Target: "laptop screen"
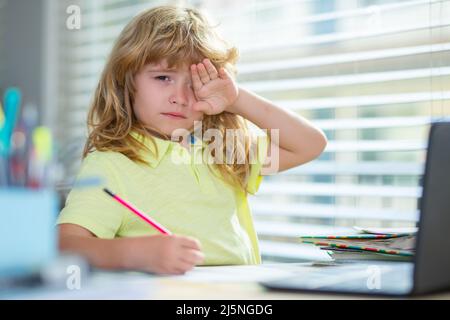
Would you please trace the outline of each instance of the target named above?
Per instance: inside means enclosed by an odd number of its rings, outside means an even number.
[[[414,291],[418,293],[441,290],[450,288],[450,174],[450,122],[440,122],[432,125],[430,130],[427,157],[424,177],[423,182],[423,194],[420,203],[420,215],[415,262],[414,279]]]

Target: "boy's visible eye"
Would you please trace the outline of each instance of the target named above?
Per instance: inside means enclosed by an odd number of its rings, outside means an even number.
[[[154,78],[161,81],[169,81],[170,79],[170,77],[168,76],[164,76],[165,75],[161,76],[158,76]]]

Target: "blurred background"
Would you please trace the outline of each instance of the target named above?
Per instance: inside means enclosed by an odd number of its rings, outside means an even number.
[[[223,35],[240,49],[238,68],[240,85],[274,101],[279,105],[308,118],[324,130],[329,140],[327,148],[320,158],[311,163],[265,179],[257,196],[250,198],[264,262],[320,259],[325,253],[314,247],[298,243],[297,236],[307,233],[326,233],[346,227],[359,226],[402,227],[415,226],[418,219],[417,202],[421,194],[420,181],[424,168],[426,141],[430,122],[446,119],[450,114],[450,1],[418,0],[237,0],[180,1],[95,0],[0,0],[0,92],[13,85],[21,89],[23,105],[34,106],[38,111],[38,122],[51,130],[57,150],[55,156],[62,169],[58,179],[71,182],[80,166],[82,148],[86,138],[86,116],[92,95],[113,42],[127,22],[140,11],[160,4],[178,4],[196,7],[207,13]],[[60,188],[60,194],[63,200],[69,189]]]

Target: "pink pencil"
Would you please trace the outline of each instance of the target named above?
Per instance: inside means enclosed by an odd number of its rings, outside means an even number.
[[[158,223],[141,211],[115,194],[105,187],[103,190],[104,191],[113,198],[121,204],[127,208],[143,220],[155,228],[163,234],[169,235],[173,234],[170,231]]]

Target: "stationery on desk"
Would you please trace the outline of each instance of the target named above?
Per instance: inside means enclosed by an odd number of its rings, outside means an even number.
[[[415,240],[417,228],[402,228],[398,229],[394,228],[367,228],[353,227],[357,233],[340,235],[320,235],[302,236],[299,238],[302,243],[312,244],[320,247],[321,250],[325,250],[335,261],[346,260],[380,260],[409,261],[413,258],[415,250]]]
[[[52,136],[49,128],[42,126],[38,126],[38,116],[37,107],[33,105],[27,105],[22,109],[22,94],[19,88],[11,87],[5,91],[3,99],[3,108],[0,104],[0,187],[23,187],[36,189],[48,186],[52,183],[50,174],[54,152],[54,148]]]
[[[38,127],[33,130],[32,137],[32,143],[34,147],[31,152],[30,157],[30,161],[28,165],[29,173],[29,185],[32,187],[44,187],[51,183],[50,178],[50,166],[53,156],[53,142],[51,133],[49,129],[45,127]]]
[[[32,104],[25,104],[22,108],[22,93],[19,88],[11,87],[3,93],[3,100],[0,104],[0,198],[2,218],[6,223],[0,224],[0,251],[2,258],[0,262],[0,295],[9,289],[43,282],[47,283],[50,277],[54,283],[57,275],[65,274],[64,264],[58,252],[57,245],[57,231],[55,227],[56,218],[60,208],[60,199],[57,192],[65,189],[97,187],[103,183],[102,178],[93,176],[68,182],[56,181],[57,176],[50,172],[60,168],[54,160],[55,154],[54,150],[55,146],[52,134],[49,128],[39,125],[38,108]]]
[[[124,200],[120,197],[113,193],[113,192],[106,188],[102,190],[122,205],[128,209],[136,215],[141,219],[153,227],[161,233],[163,234],[170,235],[172,234],[169,230],[160,224],[130,203]]]
[[[0,203],[2,203],[2,219],[8,223],[0,224],[0,252],[2,256],[0,260],[0,283],[3,284],[16,281],[16,278],[28,278],[33,276],[46,264],[56,257],[56,232],[54,232],[54,222],[58,208],[58,198],[54,190],[42,188],[38,190],[29,188],[27,176],[28,170],[27,166],[33,162],[29,155],[36,144],[32,142],[30,137],[37,128],[37,109],[34,113],[34,119],[24,119],[25,111],[22,107],[22,91],[16,87],[8,87],[3,94],[3,102],[0,106]],[[39,176],[39,186],[44,178]]]
[[[3,156],[8,156],[10,152],[11,144],[11,137],[17,122],[19,115],[20,111],[21,99],[21,91],[17,88],[9,88],[5,91],[4,98],[4,115],[0,116],[1,118],[5,118],[1,122],[3,123],[0,129],[0,151]]]
[[[17,120],[20,111],[21,97],[21,91],[17,88],[9,88],[5,91],[4,98],[4,111],[1,112],[0,121],[1,124],[0,129],[0,186],[9,185],[10,165],[9,163],[11,151],[11,139]]]

